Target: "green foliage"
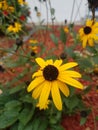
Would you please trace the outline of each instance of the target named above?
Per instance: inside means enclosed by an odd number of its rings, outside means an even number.
[[[61,28],[60,31],[60,40],[64,43],[66,43],[67,38],[66,33],[65,33],[63,28]]]
[[[21,1],[21,3],[17,0],[4,0],[6,1],[1,0],[0,3],[0,17],[1,15],[0,20],[0,32],[4,35],[6,35],[10,37],[15,38],[22,36],[24,33],[25,35],[25,30],[26,32],[25,27],[27,26],[25,26],[27,22],[27,20],[29,17],[29,9],[28,5]],[[13,26],[15,22],[18,22],[21,26],[22,32],[21,30],[14,32],[16,31],[10,31],[10,32],[7,30],[9,26]]]
[[[84,125],[86,123],[87,119],[87,118],[82,117],[80,121],[80,125]]]
[[[57,47],[58,43],[58,37],[55,36],[55,34],[51,33],[50,36],[52,40],[55,44]]]

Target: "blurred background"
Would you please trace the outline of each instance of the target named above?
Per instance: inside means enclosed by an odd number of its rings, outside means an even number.
[[[78,22],[83,22],[83,21],[87,16],[89,12],[88,11],[88,5],[87,0],[50,0],[51,2],[51,7],[54,8],[55,13],[54,15],[55,19],[55,23],[62,23],[66,20],[65,19],[69,22],[75,22],[80,23]],[[29,19],[29,22],[33,21],[34,23],[37,22],[35,23],[39,22],[39,19],[36,17],[35,6],[39,9],[38,10],[41,14],[40,20],[43,20],[46,24],[47,20],[47,12],[48,14],[48,22],[51,22],[51,16],[50,11],[49,0],[47,0],[47,4],[46,6],[46,2],[41,2],[44,0],[40,1],[42,0],[27,0],[27,1],[29,4],[30,9],[31,13],[31,19]],[[46,11],[46,8],[48,8],[48,11]]]

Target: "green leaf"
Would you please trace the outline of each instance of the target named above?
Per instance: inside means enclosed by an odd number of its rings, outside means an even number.
[[[79,100],[77,96],[75,94],[74,96],[66,98],[65,97],[65,101],[64,99],[66,105],[70,110],[71,112],[72,110],[73,109],[78,106]]]
[[[2,92],[4,93],[0,94],[0,106],[2,105],[6,105],[4,104],[8,102],[13,98],[9,95],[9,93]]]
[[[87,118],[82,117],[80,120],[80,125],[84,125],[86,123],[87,119]]]
[[[41,125],[39,126],[39,130],[47,130],[48,124],[48,120],[44,119],[41,120]]]
[[[14,124],[10,126],[10,130],[18,130],[18,122],[15,122]]]
[[[67,38],[66,33],[65,33],[63,28],[61,28],[60,31],[60,40],[64,43],[65,43]]]
[[[26,108],[24,108],[21,112],[19,116],[20,123],[21,121],[23,125],[26,125],[31,119],[34,113],[35,107],[32,108],[28,107]]]
[[[21,106],[21,102],[20,102],[17,100],[11,100],[13,101],[9,101],[9,102],[5,104],[5,109],[9,110],[14,109],[19,106]]]
[[[77,89],[73,88],[75,87],[69,86],[70,93],[70,97],[74,95],[75,94],[75,90]]]
[[[32,104],[33,102],[33,105],[35,100],[33,100],[31,95],[27,94],[19,99],[23,102],[31,103]]]
[[[31,120],[29,123],[28,122],[24,129],[25,130],[33,130],[33,124]]]
[[[10,89],[9,94],[13,94],[18,92],[22,90],[24,86],[24,84],[22,84],[17,86],[16,86]]]
[[[75,58],[76,58],[76,53],[75,55],[74,51],[72,47],[69,47],[65,48],[65,51],[70,57]]]
[[[92,57],[92,59],[94,63],[94,64],[98,64],[98,55],[94,55],[96,56]]]
[[[5,128],[9,126],[10,126],[16,122],[18,118],[18,114],[14,115],[14,113],[12,117],[12,114],[10,117],[4,113],[4,115],[3,113],[0,117],[0,128],[3,129],[1,128]],[[11,115],[11,110],[10,113]]]
[[[20,122],[19,121],[18,130],[24,130],[25,126]]]
[[[80,68],[83,69],[92,68],[92,64],[89,58],[82,58],[76,61],[78,62]]]
[[[97,53],[96,48],[88,46],[85,48],[91,53],[97,54],[95,53]]]
[[[60,125],[56,125],[52,126],[51,130],[64,130],[64,128]]]
[[[39,130],[39,126],[41,125],[41,121],[42,121],[40,117],[37,117],[33,120],[32,125],[33,123],[33,129],[31,130]]]
[[[51,32],[50,36],[53,42],[57,45],[58,45],[58,38],[52,33]]]

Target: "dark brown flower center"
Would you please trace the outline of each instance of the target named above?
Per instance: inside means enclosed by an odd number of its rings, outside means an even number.
[[[58,76],[59,73],[57,68],[55,66],[51,65],[47,65],[44,69],[43,71],[43,75],[46,80],[51,81],[56,80]]]
[[[84,28],[84,33],[87,34],[91,33],[92,29],[88,26],[87,26],[85,27]]]

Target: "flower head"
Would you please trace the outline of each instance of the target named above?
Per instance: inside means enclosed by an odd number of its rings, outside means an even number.
[[[80,38],[83,43],[83,48],[85,48],[88,43],[89,45],[90,46],[94,46],[94,41],[98,40],[98,35],[97,37],[98,33],[98,22],[94,22],[93,20],[87,20],[86,25],[82,28],[79,30]]]
[[[21,32],[21,27],[22,27],[20,23],[16,22],[15,21],[14,25],[10,25],[7,29],[9,32],[18,33],[20,30]]]
[[[34,39],[35,40],[31,39],[30,38],[29,43],[34,44],[38,43],[38,41]]]
[[[26,0],[18,0],[18,3],[21,5],[26,5],[28,3],[24,1]]]
[[[64,27],[64,32],[66,33],[70,32],[69,31],[68,27]]]
[[[30,45],[31,43],[30,49],[35,53],[39,52],[38,51],[38,46],[37,45],[38,41],[36,40],[30,39],[32,40],[29,40]]]
[[[35,99],[39,98],[39,107],[40,109],[44,109],[49,99],[50,93],[55,105],[58,110],[62,110],[62,102],[60,94],[60,90],[67,98],[69,95],[69,90],[67,86],[67,84],[80,89],[83,89],[83,85],[78,81],[74,78],[80,78],[81,76],[81,74],[75,71],[69,69],[78,65],[76,62],[72,62],[68,63],[62,65],[62,60],[57,60],[53,62],[53,60],[51,59],[44,61],[44,59],[40,58],[36,58],[36,62],[39,64],[40,68],[39,70],[32,75],[33,80],[28,87],[27,90],[29,92],[33,90],[32,95],[33,98]]]

